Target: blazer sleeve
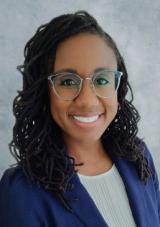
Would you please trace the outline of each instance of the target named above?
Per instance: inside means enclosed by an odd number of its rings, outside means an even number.
[[[160,194],[159,181],[157,172],[155,166],[151,153],[145,143],[143,142],[145,148],[145,152],[148,162],[148,163],[151,168],[153,173],[152,176],[153,183],[155,188],[156,197],[157,199],[156,198],[157,203],[158,211],[159,222],[160,220]]]
[[[9,169],[7,169],[4,173],[0,182],[0,226],[3,227],[49,227],[49,225],[46,219],[45,221],[47,215],[45,210],[45,206],[42,203],[38,194],[39,192],[26,182],[26,181],[22,175],[23,174],[14,173]],[[55,226],[53,221],[52,220],[53,226]]]

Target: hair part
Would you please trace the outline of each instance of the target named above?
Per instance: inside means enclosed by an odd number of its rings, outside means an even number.
[[[72,186],[70,180],[76,172],[74,169],[76,160],[68,155],[66,146],[64,142],[61,130],[52,117],[50,111],[47,76],[51,74],[58,44],[70,37],[82,33],[88,33],[98,35],[103,38],[106,42],[113,50],[117,59],[118,68],[123,74],[118,91],[118,98],[119,106],[118,111],[114,119],[104,133],[102,139],[103,145],[118,157],[122,157],[134,163],[138,175],[141,180],[146,182],[147,178],[151,175],[151,170],[144,155],[144,149],[142,145],[142,140],[137,137],[138,129],[137,124],[140,119],[140,115],[132,103],[133,101],[133,93],[130,85],[128,81],[128,75],[123,58],[120,53],[113,39],[100,27],[95,19],[85,11],[79,11],[73,14],[66,14],[55,18],[48,23],[39,27],[35,34],[27,43],[24,50],[24,64],[18,67],[23,79],[23,87],[21,91],[17,91],[18,93],[13,102],[13,113],[16,119],[13,129],[13,138],[9,145],[10,151],[17,161],[16,165],[20,166],[29,180],[36,181],[38,185],[42,185],[47,190],[54,192],[60,199],[66,208],[70,210],[69,206],[63,197],[61,192]],[[129,102],[126,98],[127,91],[131,91],[131,99]]]

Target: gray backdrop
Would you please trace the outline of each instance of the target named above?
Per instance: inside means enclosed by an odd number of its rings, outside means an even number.
[[[139,124],[139,136],[144,138],[153,156],[159,177],[160,175],[159,165],[160,163],[160,120],[159,116],[160,108],[160,78],[159,74],[160,60],[160,38],[160,28],[159,24],[160,20],[160,1],[156,0],[152,1],[148,0],[89,0],[44,0],[37,0],[33,1],[27,0],[0,0],[0,74],[1,72],[0,81],[0,177],[6,168],[15,161],[9,152],[8,144],[11,140],[12,136],[12,130],[15,120],[12,113],[12,103],[17,91],[22,88],[22,77],[16,69],[16,66],[23,63],[23,51],[25,43],[31,38],[38,26],[49,21],[54,17],[64,13],[72,12],[84,9],[95,16],[100,24],[115,40],[125,60],[129,75],[131,84],[133,88],[135,98],[134,103],[141,115],[141,121]]]

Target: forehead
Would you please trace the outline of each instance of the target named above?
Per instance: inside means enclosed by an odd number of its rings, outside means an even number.
[[[56,56],[55,61],[53,65],[53,71],[55,71],[67,68],[71,68],[75,70],[79,73],[93,73],[97,67],[98,68],[103,67],[112,69],[116,69],[117,67],[117,61],[114,52],[111,47],[109,47],[104,39],[97,35],[91,34],[82,33],[68,38],[59,44],[56,51]]]

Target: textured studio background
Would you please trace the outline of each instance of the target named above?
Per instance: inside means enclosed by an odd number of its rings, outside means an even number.
[[[6,0],[4,1],[0,0],[0,177],[3,171],[15,162],[9,151],[8,144],[11,140],[12,136],[12,130],[15,120],[12,113],[12,103],[17,92],[22,86],[22,78],[20,74],[16,69],[16,66],[23,63],[23,50],[25,44],[35,32],[38,26],[49,21],[54,17],[64,13],[72,12],[83,9],[94,15],[100,24],[113,38],[116,42],[125,60],[134,94],[135,99],[134,103],[141,115],[141,120],[139,124],[139,136],[144,138],[153,156],[159,177],[160,177],[160,119],[159,115],[160,111],[160,53],[160,28],[159,24],[160,20],[160,1],[156,0],[152,1],[148,0],[83,0],[33,0]]]

